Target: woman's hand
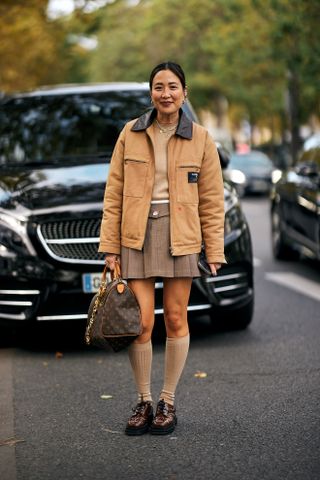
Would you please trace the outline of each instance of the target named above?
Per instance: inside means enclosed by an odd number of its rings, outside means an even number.
[[[105,261],[106,264],[111,271],[113,271],[115,267],[115,261],[116,263],[117,261],[120,266],[120,256],[119,256],[115,254],[106,254]]]
[[[212,275],[216,276],[217,274],[217,270],[221,268],[221,264],[219,263],[209,263],[210,268],[212,273]]]

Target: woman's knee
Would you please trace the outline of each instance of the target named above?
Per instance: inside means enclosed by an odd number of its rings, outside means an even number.
[[[185,329],[187,324],[186,313],[181,308],[178,307],[174,308],[164,309],[164,316],[166,327],[171,333],[178,334],[183,330]]]
[[[142,335],[147,336],[149,335],[151,338],[152,330],[153,332],[154,321],[146,323],[143,323],[142,328]]]

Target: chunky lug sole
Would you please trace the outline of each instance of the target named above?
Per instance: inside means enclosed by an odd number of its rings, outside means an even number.
[[[131,436],[137,436],[142,435],[148,432],[151,424],[153,420],[153,416],[154,415],[150,416],[147,423],[142,427],[138,428],[130,426],[127,426],[125,430],[125,434]]]
[[[174,422],[167,427],[165,428],[157,427],[153,427],[151,424],[150,430],[150,434],[155,435],[166,435],[172,433],[175,429],[176,424],[177,426],[177,419],[175,416]]]

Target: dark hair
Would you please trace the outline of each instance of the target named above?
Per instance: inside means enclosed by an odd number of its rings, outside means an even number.
[[[152,88],[153,80],[156,74],[161,71],[164,70],[169,70],[175,74],[179,79],[184,90],[186,88],[186,84],[185,75],[183,70],[179,64],[170,61],[159,64],[151,72],[149,81],[150,91]]]

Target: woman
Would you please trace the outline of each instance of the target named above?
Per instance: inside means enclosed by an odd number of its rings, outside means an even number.
[[[173,431],[177,422],[176,411],[174,404],[176,388],[184,367],[189,347],[189,332],[187,318],[187,307],[193,277],[201,276],[197,265],[198,255],[204,241],[207,259],[214,276],[224,261],[224,205],[223,184],[219,159],[215,145],[205,129],[189,120],[181,108],[187,96],[187,91],[184,72],[179,65],[169,62],[155,66],[150,76],[150,93],[153,110],[126,124],[119,137],[113,153],[104,201],[104,209],[101,227],[99,252],[106,252],[106,262],[112,271],[116,260],[121,260],[122,274],[134,292],[140,305],[143,325],[143,332],[129,348],[129,355],[138,393],[138,402],[124,432],[129,435],[140,435],[150,430],[150,434],[167,434]],[[163,277],[163,300],[164,316],[167,338],[166,342],[164,382],[154,414],[150,386],[152,355],[151,337],[154,324],[154,294],[156,277]]]

